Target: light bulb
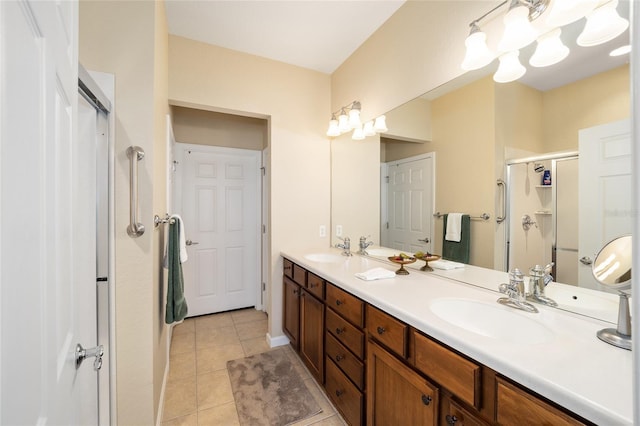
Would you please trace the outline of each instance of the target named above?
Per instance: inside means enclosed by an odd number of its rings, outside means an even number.
[[[517,50],[529,44],[534,41],[537,35],[529,20],[529,8],[519,3],[518,0],[514,0],[511,5],[509,10],[503,19],[505,26],[504,34],[498,46],[498,51],[503,52]]]
[[[377,133],[376,132],[374,129],[374,123],[373,121],[369,121],[364,124],[364,126],[363,131],[365,136],[373,136]]]
[[[629,21],[621,17],[617,12],[616,8],[618,4],[618,0],[613,0],[595,9],[587,16],[587,20],[584,29],[577,39],[578,46],[588,47],[602,44],[615,38],[624,32],[629,27]]]
[[[582,18],[593,10],[598,4],[600,0],[554,0],[546,18],[546,23],[548,27],[560,27],[576,21]]]
[[[360,118],[360,110],[354,108],[349,111],[349,126],[354,129],[362,125]]]
[[[470,35],[465,39],[466,51],[465,57],[461,65],[462,69],[467,71],[481,68],[492,62],[495,56],[489,49],[486,43],[486,34],[482,32],[475,22],[471,26]]]
[[[527,69],[520,63],[518,57],[520,52],[516,51],[512,51],[504,54],[499,57],[500,64],[498,69],[494,75],[493,80],[499,83],[507,83],[518,79],[523,76]]]
[[[530,59],[529,63],[535,67],[543,67],[552,65],[561,61],[567,57],[569,53],[569,48],[563,44],[560,38],[561,32],[561,28],[557,28],[545,34],[544,34],[538,38],[536,51],[535,52]]]
[[[329,127],[326,134],[330,137],[335,137],[340,135],[340,130],[338,126],[338,120],[334,117],[336,116],[332,116],[332,119],[330,120]]]
[[[342,109],[340,114],[338,118],[338,125],[340,133],[345,133],[351,130],[348,117],[344,109]]]
[[[361,140],[365,139],[365,137],[362,126],[358,126],[360,127],[356,127],[353,132],[352,137],[353,140]]]
[[[386,119],[385,115],[381,115],[375,119],[374,126],[374,130],[378,133],[382,133],[388,131],[388,129],[386,125]]]

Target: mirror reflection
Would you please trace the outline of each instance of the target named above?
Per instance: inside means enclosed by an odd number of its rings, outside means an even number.
[[[389,131],[376,140],[354,141],[345,136],[332,140],[332,243],[336,242],[336,227],[353,240],[368,235],[377,245],[389,247],[392,251],[441,253],[445,234],[443,214],[460,212],[471,216],[469,264],[504,272],[514,267],[527,271],[536,265],[554,263],[553,280],[574,286],[603,290],[591,275],[591,264],[599,248],[616,236],[631,232],[631,211],[629,191],[631,145],[628,134],[630,97],[628,55],[611,61],[607,52],[629,40],[626,33],[597,51],[599,57],[587,59],[597,67],[589,75],[584,64],[562,71],[554,66],[530,72],[521,80],[505,84],[495,83],[491,77],[494,68],[469,73],[386,114]],[[419,192],[411,191],[409,184],[417,180],[425,187]],[[433,165],[417,169],[413,166],[429,157]],[[508,216],[503,223],[496,223],[496,217]],[[499,180],[506,181],[506,189],[499,184]],[[617,173],[628,166],[628,172]],[[487,213],[489,220],[481,219]]]

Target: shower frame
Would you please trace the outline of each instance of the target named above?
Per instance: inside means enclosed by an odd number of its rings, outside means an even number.
[[[505,268],[508,272],[510,265],[510,248],[512,231],[510,224],[510,219],[513,212],[511,191],[513,177],[510,166],[546,161],[551,161],[551,174],[553,180],[557,176],[556,169],[557,161],[574,159],[578,159],[579,155],[578,151],[564,151],[512,159],[505,160],[505,176],[506,186],[505,197],[506,211],[505,220],[506,226],[504,236],[504,262]],[[551,206],[552,221],[551,238],[552,242],[551,253],[554,264],[552,275],[556,276],[555,264],[556,260],[557,230],[557,213],[556,209],[557,199],[557,186],[552,181],[551,195],[552,193]]]

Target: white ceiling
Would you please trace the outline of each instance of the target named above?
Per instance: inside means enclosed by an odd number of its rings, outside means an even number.
[[[332,73],[373,33],[403,4],[404,0],[223,0],[165,0],[169,30],[172,34],[326,73]]]

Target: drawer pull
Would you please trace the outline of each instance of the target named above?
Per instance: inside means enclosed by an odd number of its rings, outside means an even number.
[[[378,328],[377,326],[377,333],[381,335],[386,331],[385,328],[379,326]]]
[[[346,331],[346,328],[342,327],[344,328],[336,328],[336,334],[340,335],[341,334]]]
[[[300,294],[300,290],[298,289],[296,289],[291,292],[295,295],[299,295]]]
[[[424,405],[429,406],[432,401],[432,397],[423,394],[422,397],[422,401]]]
[[[336,392],[335,393],[337,397],[341,397],[345,392],[344,390],[336,390]]]
[[[453,426],[458,420],[458,419],[454,414],[453,416],[448,414],[447,414],[445,418],[447,424]]]
[[[345,356],[343,355],[336,355],[335,358],[336,362],[339,362],[345,358]]]
[[[343,303],[345,303],[340,300],[336,300],[336,305],[339,306],[343,304]]]
[[[291,270],[291,266],[286,266],[285,265],[284,270]]]
[[[318,284],[316,283],[311,283],[310,286],[310,288],[314,288],[317,287]]]

